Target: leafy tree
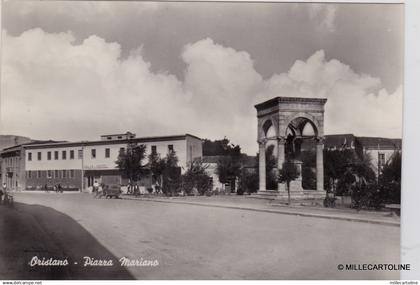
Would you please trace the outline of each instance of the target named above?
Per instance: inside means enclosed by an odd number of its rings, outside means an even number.
[[[143,163],[145,156],[146,146],[142,144],[139,145],[136,143],[129,142],[125,151],[120,151],[117,161],[115,162],[123,177],[129,179],[131,184],[132,183],[140,180],[142,176],[148,173],[147,169]]]
[[[397,150],[393,155],[390,161],[385,164],[382,170],[382,172],[379,178],[379,187],[381,194],[382,199],[384,203],[395,203],[399,204],[401,200],[401,162],[402,164],[401,153]]]
[[[252,193],[257,191],[258,187],[259,177],[257,172],[255,171],[247,171],[246,169],[242,169],[241,171],[240,182],[240,186],[237,193],[241,195],[246,192],[247,193]]]
[[[148,157],[150,170],[151,171],[153,180],[157,183],[158,189],[162,189],[165,193],[170,192],[174,192],[173,187],[176,183],[175,183],[179,178],[178,170],[172,168],[178,168],[178,162],[179,160],[177,156],[175,151],[170,151],[163,160],[160,155],[153,151]],[[170,185],[164,189],[164,181],[170,183]]]
[[[293,162],[289,160],[284,162],[281,169],[280,169],[278,177],[278,182],[281,183],[286,183],[286,186],[288,194],[288,205],[292,204],[291,203],[290,190],[290,182],[294,180],[299,177],[299,172],[296,166]]]
[[[240,162],[237,158],[229,156],[224,156],[219,159],[217,163],[216,172],[218,175],[219,181],[224,184],[225,184],[232,181],[233,180],[241,174],[241,166]]]
[[[178,167],[178,164],[179,160],[177,156],[175,151],[173,149],[171,152],[170,150],[166,156],[165,161],[165,166],[168,167]]]
[[[197,159],[190,163],[186,172],[182,176],[182,188],[187,195],[193,194],[195,188],[200,195],[208,194],[212,189],[212,181],[210,176],[206,173],[207,165],[204,164],[202,160]]]
[[[324,150],[324,178],[325,188],[329,191],[331,191],[337,194],[337,190],[339,179],[341,179],[345,173],[348,167],[353,164],[356,159],[356,153],[352,150],[347,149],[343,150]],[[342,180],[340,185],[344,184]],[[340,188],[341,190],[344,188]]]
[[[155,152],[152,152],[149,156],[148,158],[150,170],[152,175],[152,179],[154,180],[158,187],[158,189],[162,189],[163,177],[163,173],[166,167],[165,160],[161,158],[159,154]]]
[[[206,156],[240,156],[241,152],[241,149],[239,145],[235,145],[229,142],[231,141],[225,137],[221,140],[216,140],[212,141],[207,139],[204,140],[203,145],[203,155]]]

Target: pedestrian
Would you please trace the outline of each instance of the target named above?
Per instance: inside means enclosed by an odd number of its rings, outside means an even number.
[[[57,186],[56,183],[53,187],[53,191],[57,193]]]
[[[63,193],[63,189],[60,183],[59,183],[57,187],[58,192]]]

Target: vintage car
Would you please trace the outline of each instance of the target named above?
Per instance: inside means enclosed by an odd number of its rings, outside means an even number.
[[[103,186],[103,189],[100,197],[111,198],[119,198],[122,192],[119,185],[107,185]]]

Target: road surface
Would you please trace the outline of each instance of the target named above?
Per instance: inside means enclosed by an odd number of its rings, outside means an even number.
[[[399,263],[400,249],[400,235],[398,227],[259,212],[243,210],[206,207],[201,206],[117,199],[93,199],[89,194],[19,193],[15,195],[15,206],[12,210],[0,205],[0,243],[8,245],[0,247],[0,279],[214,279],[399,279],[399,271],[360,271],[338,270],[338,264]],[[67,259],[69,265],[65,267],[28,266],[34,256],[47,259],[51,257],[58,260]],[[124,267],[118,261],[123,257],[133,260],[156,262],[153,266]],[[113,260],[113,266],[83,266],[85,256],[100,260]]]

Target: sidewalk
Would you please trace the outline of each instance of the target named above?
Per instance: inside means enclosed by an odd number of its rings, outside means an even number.
[[[121,198],[125,199],[167,203],[184,204],[201,206],[233,209],[246,210],[279,214],[293,215],[319,218],[340,220],[356,222],[361,222],[400,227],[400,218],[385,212],[363,211],[358,211],[351,209],[338,209],[315,207],[292,205],[293,206],[282,205],[275,201],[269,201],[258,199],[250,199],[243,196],[213,196],[209,197],[201,196],[175,197],[146,197],[148,196],[135,197],[128,195],[122,195]]]

